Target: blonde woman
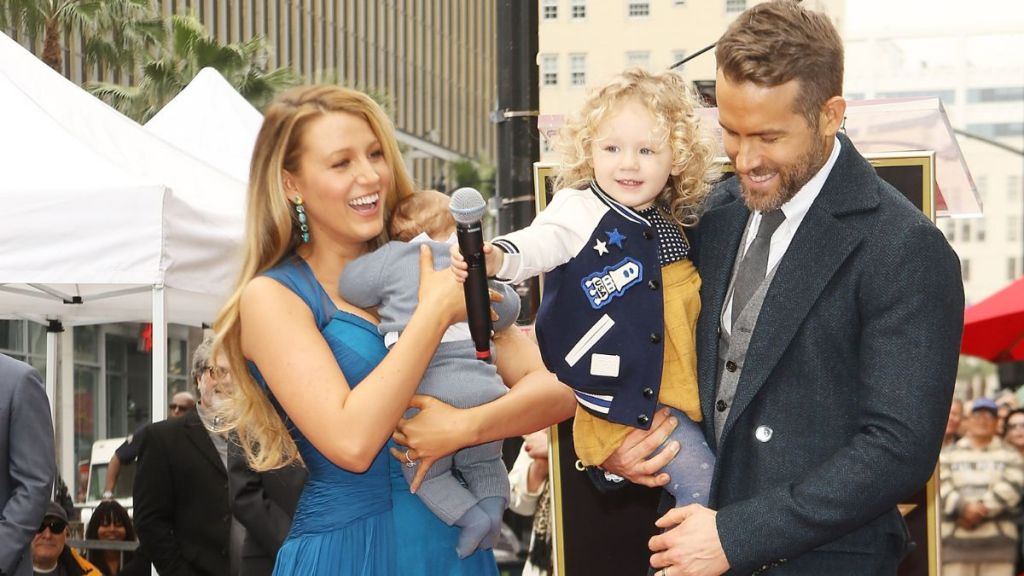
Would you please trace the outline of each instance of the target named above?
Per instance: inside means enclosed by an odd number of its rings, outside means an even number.
[[[377,331],[374,313],[356,307],[338,297],[337,280],[347,263],[382,244],[391,207],[415,190],[401,160],[391,124],[380,107],[363,93],[332,86],[313,86],[289,91],[268,108],[254,151],[250,179],[245,260],[239,286],[216,322],[220,341],[238,381],[225,426],[236,432],[253,470],[268,470],[300,458],[310,472],[288,538],[278,553],[275,574],[387,575],[394,574],[497,574],[492,553],[483,550],[461,562],[454,553],[458,532],[437,521],[415,498],[392,498],[392,491],[409,493],[408,485],[384,449],[399,422],[446,327],[466,315],[461,289],[448,271],[433,271],[428,252],[421,255],[419,306],[399,340],[388,353]],[[571,399],[551,375],[537,369],[524,379],[524,389],[478,409],[462,411],[420,400],[423,435],[409,429],[402,459],[426,467],[438,457],[461,446],[534,430],[571,414]],[[444,433],[429,426],[435,412],[443,413]],[[437,551],[427,558],[411,555],[426,545]],[[502,417],[486,429],[482,423],[496,412]]]

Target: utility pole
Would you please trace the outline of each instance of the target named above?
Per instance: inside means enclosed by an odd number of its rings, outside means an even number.
[[[538,50],[538,0],[499,0],[497,7],[497,108],[492,114],[492,120],[497,126],[496,196],[500,203],[498,222],[499,235],[528,226],[535,214],[533,171],[533,163],[539,160],[539,135],[536,124],[539,107],[537,54]],[[521,322],[532,322],[539,302],[538,284],[536,278],[515,287],[522,300]]]

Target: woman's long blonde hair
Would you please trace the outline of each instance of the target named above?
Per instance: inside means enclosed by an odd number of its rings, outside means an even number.
[[[230,364],[234,389],[218,430],[235,433],[251,467],[258,472],[281,467],[300,459],[296,446],[268,397],[250,374],[241,347],[240,297],[251,280],[279,263],[299,245],[300,235],[294,215],[284,189],[283,171],[298,172],[304,132],[313,120],[327,113],[349,113],[366,120],[381,145],[384,157],[392,172],[392,187],[385,202],[384,233],[368,243],[371,250],[385,242],[390,212],[389,206],[414,193],[414,186],[402,160],[391,121],[381,107],[364,93],[336,86],[321,85],[296,88],[283,93],[268,107],[252,155],[248,195],[243,265],[235,290],[218,316],[214,327],[217,333],[217,349],[226,356]]]
[[[700,99],[680,74],[671,71],[651,72],[633,67],[618,75],[605,85],[589,94],[580,111],[567,121],[558,138],[558,151],[562,154],[554,189],[586,187],[594,178],[593,158],[591,148],[602,122],[624,102],[634,101],[639,103],[653,115],[656,125],[656,135],[663,135],[672,151],[673,169],[679,175],[671,175],[657,201],[669,211],[667,215],[681,225],[691,226],[697,223],[703,201],[713,183],[718,180],[719,170],[714,161],[715,148],[710,139],[701,132],[696,111]]]

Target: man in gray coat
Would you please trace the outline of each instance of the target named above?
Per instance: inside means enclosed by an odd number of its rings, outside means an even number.
[[[28,549],[33,537],[37,533],[50,499],[55,468],[53,429],[49,405],[39,373],[29,365],[0,354],[0,576],[27,576],[32,574],[32,564]]]
[[[943,236],[919,209],[883,180],[840,131],[844,121],[842,41],[829,19],[790,0],[758,4],[737,17],[717,44],[716,93],[724,146],[737,174],[712,192],[699,226],[697,262],[702,278],[702,310],[697,330],[699,387],[708,440],[718,451],[709,508],[693,505],[669,511],[657,524],[669,530],[650,539],[651,565],[659,576],[748,574],[856,576],[894,575],[907,547],[907,531],[896,505],[919,489],[934,471],[951,400],[963,318],[963,290],[958,260]]]

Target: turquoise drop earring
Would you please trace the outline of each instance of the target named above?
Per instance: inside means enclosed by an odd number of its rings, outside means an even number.
[[[301,195],[297,195],[290,201],[292,202],[298,223],[300,235],[303,243],[308,243],[310,239],[308,221]]]

